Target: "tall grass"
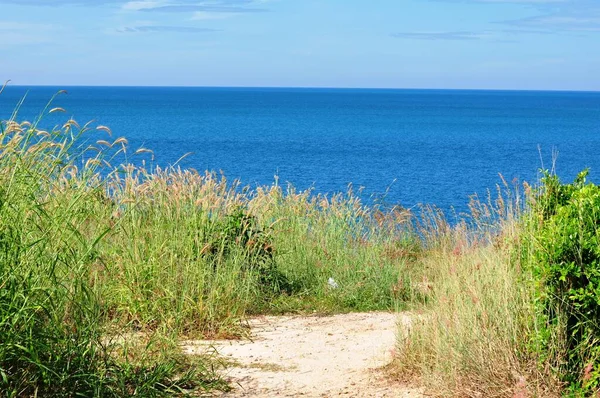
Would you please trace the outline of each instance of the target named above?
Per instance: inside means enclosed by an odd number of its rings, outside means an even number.
[[[28,122],[19,123],[12,119],[0,123],[0,388],[4,396],[122,396],[131,395],[158,396],[179,393],[183,387],[205,389],[219,381],[215,375],[204,369],[204,365],[168,355],[145,361],[142,351],[133,356],[124,355],[123,347],[108,344],[105,327],[110,316],[97,287],[97,268],[101,257],[99,243],[112,231],[101,220],[105,210],[102,206],[103,186],[95,165],[101,160],[100,154],[91,158],[82,146],[81,133],[86,130],[69,120],[59,129],[45,131]]]
[[[408,255],[418,247],[407,211],[401,210],[386,213],[364,206],[352,193],[330,197],[273,186],[244,190],[211,173],[200,174],[192,170],[169,169],[150,172],[140,168],[132,168],[123,176],[116,174],[107,180],[109,199],[99,220],[112,230],[98,245],[97,289],[116,318],[135,322],[143,326],[168,325],[186,332],[204,335],[235,335],[241,333],[239,320],[248,314],[260,312],[382,310],[393,310],[396,301],[406,293],[402,270]],[[336,288],[327,283],[333,277]]]
[[[435,396],[509,397],[554,396],[562,390],[550,360],[532,345],[538,329],[537,283],[531,273],[529,251],[523,249],[536,229],[524,221],[524,196],[518,192],[498,189],[498,196],[485,202],[473,197],[470,216],[450,224],[436,208],[424,208],[419,215],[399,206],[388,208],[366,204],[350,189],[346,193],[323,195],[274,184],[251,189],[217,174],[173,167],[146,167],[144,162],[132,163],[126,139],[112,137],[107,127],[79,126],[73,119],[45,132],[37,123],[17,122],[16,115],[0,124],[0,337],[0,389],[7,396],[152,396],[184,395],[214,388],[226,388],[215,373],[215,358],[193,358],[183,355],[176,342],[182,337],[239,337],[248,333],[244,320],[249,315],[262,313],[367,311],[412,308],[416,314],[410,330],[400,330],[395,368],[405,376],[417,376]]]
[[[107,127],[80,126],[72,119],[48,131],[41,128],[44,118],[33,123],[17,121],[17,112],[11,119],[0,123],[0,357],[0,389],[8,396],[162,396],[213,388],[225,388],[213,371],[214,361],[204,358],[192,359],[181,354],[176,344],[181,335],[235,337],[248,333],[243,322],[247,315],[260,313],[392,310],[411,294],[408,262],[421,250],[410,212],[402,208],[384,209],[365,206],[354,192],[334,195],[317,195],[310,191],[299,192],[275,184],[250,190],[213,173],[176,168],[145,168],[143,161],[135,165],[120,161],[131,159],[126,139],[112,137]],[[42,115],[64,111],[46,108]]]
[[[482,202],[474,197],[470,218],[454,226],[447,225],[441,216],[434,217],[435,222],[425,225],[424,235],[429,247],[419,262],[423,280],[427,282],[427,305],[418,307],[420,315],[415,318],[411,328],[399,331],[397,370],[401,373],[419,378],[433,396],[448,397],[502,397],[557,396],[561,390],[560,384],[549,368],[545,368],[538,353],[531,349],[531,338],[535,333],[536,312],[534,282],[522,254],[522,240],[529,232],[521,221],[524,209],[521,195],[510,190],[503,192],[499,188],[497,200]]]

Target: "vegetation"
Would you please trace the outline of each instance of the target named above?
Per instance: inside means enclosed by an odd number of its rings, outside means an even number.
[[[599,393],[599,333],[600,273],[599,262],[600,186],[586,182],[587,171],[583,171],[572,184],[561,184],[557,176],[546,173],[539,188],[533,190],[525,183],[524,207],[521,195],[512,190],[498,191],[497,201],[485,203],[473,201],[470,223],[464,221],[453,227],[436,228],[424,241],[434,242],[419,260],[417,269],[429,287],[426,305],[416,304],[419,314],[410,330],[399,332],[399,358],[396,362],[398,372],[419,377],[433,395],[443,396],[530,397],[571,396],[575,397],[594,396]]]
[[[436,243],[419,259],[421,278],[428,282],[427,302],[424,306],[416,304],[418,314],[409,330],[400,331],[398,357],[396,364],[398,373],[416,377],[427,386],[432,395],[442,397],[506,397],[553,396],[559,389],[552,375],[537,365],[537,357],[530,349],[530,336],[535,333],[534,290],[520,254],[522,231],[520,224],[520,196],[515,194],[505,198],[499,191],[498,201],[483,203],[476,200],[472,201],[472,218],[452,227],[446,226],[441,234],[428,234],[428,239]]]
[[[77,146],[81,131],[75,122],[69,120],[60,130],[44,131],[29,123],[20,123],[11,120],[0,123],[0,337],[0,390],[4,396],[156,396],[177,394],[187,389],[200,389],[218,386],[220,382],[214,372],[206,370],[200,361],[181,357],[168,340],[160,341],[155,335],[137,343],[116,344],[116,334],[108,329],[115,309],[108,307],[100,287],[102,261],[101,242],[114,231],[103,222],[103,185],[94,165],[99,158],[88,158],[83,168],[77,168],[77,162],[83,160],[81,149]],[[163,348],[160,355],[149,357],[145,355],[160,343]]]
[[[588,396],[599,393],[599,250],[600,187],[586,182],[584,172],[571,184],[564,184],[548,173],[538,189],[499,190],[496,200],[472,201],[470,215],[450,225],[437,209],[426,208],[418,215],[400,207],[365,206],[352,191],[331,196],[274,185],[249,189],[215,174],[177,168],[146,168],[143,161],[134,166],[126,161],[131,155],[125,138],[112,139],[108,127],[79,126],[73,119],[47,132],[37,123],[17,122],[16,116],[0,123],[0,368],[0,391],[6,396],[167,396],[193,394],[216,388],[229,388],[218,376],[217,358],[183,355],[177,343],[183,337],[240,337],[247,333],[243,318],[258,313],[331,312],[409,309],[415,314],[410,330],[400,330],[395,370],[404,377],[417,377],[432,395],[481,397]],[[149,152],[141,147],[135,155]]]
[[[404,210],[386,212],[364,206],[351,192],[330,197],[273,186],[251,190],[211,173],[200,174],[194,170],[147,168],[118,162],[131,156],[125,138],[113,139],[107,127],[80,126],[72,119],[53,129],[43,130],[40,123],[18,122],[15,116],[0,123],[0,356],[0,390],[7,396],[157,396],[183,394],[214,388],[228,388],[215,373],[219,365],[213,358],[183,356],[176,342],[183,337],[237,337],[245,334],[244,317],[256,313],[309,312],[321,313],[358,310],[394,310],[396,300],[410,294],[403,270],[407,256],[418,247],[410,231],[410,219]],[[46,109],[43,114],[62,112],[62,108]],[[148,152],[142,148],[136,154]]]
[[[533,214],[531,218],[528,251],[531,270],[537,283],[535,299],[538,329],[536,344],[542,358],[548,361],[558,376],[567,384],[569,392],[573,395],[591,395],[600,391],[600,302],[600,186],[586,182],[587,169],[575,179],[574,183],[562,185],[556,176],[546,175],[543,181],[543,186],[533,205]]]

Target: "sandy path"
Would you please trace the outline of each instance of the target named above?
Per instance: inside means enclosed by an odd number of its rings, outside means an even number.
[[[226,375],[235,389],[224,396],[231,397],[397,397],[421,397],[420,391],[387,380],[381,368],[390,362],[395,344],[397,321],[407,325],[410,319],[405,315],[378,312],[344,314],[324,317],[310,316],[271,316],[259,317],[251,320],[252,341],[231,341],[187,342],[183,348],[190,354],[206,351],[211,346],[233,363]]]

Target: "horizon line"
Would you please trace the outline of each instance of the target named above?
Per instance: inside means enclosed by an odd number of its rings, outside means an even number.
[[[264,86],[250,85],[246,86],[226,85],[221,86],[219,85],[116,85],[108,84],[108,85],[94,84],[10,84],[10,79],[4,83],[6,88],[13,87],[67,87],[126,88],[195,88],[250,89],[293,89],[340,90],[366,90],[427,91],[469,91],[532,92],[567,92],[590,93],[600,93],[600,89],[590,89],[586,90],[576,89],[552,89],[530,88],[526,89],[510,88],[442,88],[420,87],[366,87],[312,86]]]

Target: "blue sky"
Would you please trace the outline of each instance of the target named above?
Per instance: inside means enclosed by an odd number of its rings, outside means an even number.
[[[10,79],[16,85],[131,85],[341,87],[449,88],[600,90],[600,0],[223,0],[0,0],[0,80]]]

